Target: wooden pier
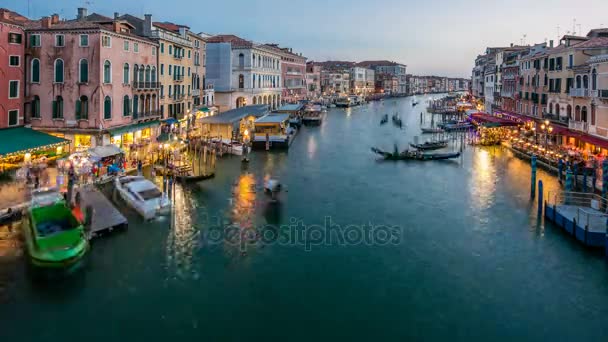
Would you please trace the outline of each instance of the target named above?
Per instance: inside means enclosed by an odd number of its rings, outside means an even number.
[[[92,215],[89,226],[87,230],[87,236],[89,240],[111,232],[118,229],[125,230],[128,226],[128,221],[116,208],[107,197],[99,190],[94,186],[90,185],[78,189],[77,192],[82,210],[86,212],[87,208],[92,208]]]

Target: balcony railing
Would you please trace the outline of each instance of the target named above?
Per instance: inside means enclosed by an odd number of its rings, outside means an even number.
[[[588,97],[589,95],[589,89],[583,88],[570,88],[569,93],[570,96],[573,97]]]
[[[174,81],[178,82],[182,82],[184,80],[184,76],[182,75],[175,75],[173,78]]]
[[[133,82],[133,88],[136,89],[158,89],[159,87],[159,82]]]
[[[608,101],[608,89],[603,89],[601,90],[597,90],[597,95],[595,96],[601,99],[607,99]]]
[[[575,130],[587,133],[588,131],[589,133],[589,125],[587,122],[581,121],[569,121],[568,125],[569,129]]]
[[[199,89],[196,89],[192,90],[192,96],[197,97],[195,96],[200,96],[200,91]]]
[[[152,31],[152,38],[157,38],[170,41],[174,43],[188,47],[192,47],[193,46],[192,41],[191,41],[180,36],[179,35],[156,29]]]
[[[146,111],[137,113],[134,113],[133,118],[134,120],[150,118],[157,117],[161,115],[162,113],[158,110],[150,110]]]
[[[173,58],[179,60],[181,60],[183,57],[180,55],[173,55]]]
[[[568,124],[569,120],[570,119],[566,116],[560,116],[556,114],[548,113],[544,111],[543,112],[543,118],[546,119],[547,119],[555,123],[564,124]]]

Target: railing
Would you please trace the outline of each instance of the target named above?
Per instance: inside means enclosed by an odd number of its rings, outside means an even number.
[[[551,121],[558,123],[564,124],[568,124],[569,120],[569,119],[567,116],[563,117],[555,114],[547,113],[543,111],[543,113],[542,117]]]
[[[200,96],[200,91],[199,89],[196,89],[192,90],[192,96]]]
[[[143,112],[139,113],[135,113],[133,116],[133,119],[137,120],[139,119],[143,119],[155,117],[160,116],[162,113],[158,110],[150,110],[148,111]]]
[[[597,90],[597,97],[603,99],[608,99],[608,89],[603,89],[601,90]]]
[[[173,80],[178,82],[182,82],[184,80],[184,76],[182,75],[174,75]]]
[[[136,89],[158,89],[159,87],[159,82],[133,82],[133,88]]]
[[[569,121],[568,125],[569,129],[585,132],[588,132],[589,130],[589,125],[587,122],[581,121]]]
[[[608,214],[601,214],[591,211],[585,208],[599,210],[605,212],[608,207],[608,200],[594,193],[586,193],[562,191],[549,191],[547,199],[547,204],[551,206],[565,205],[569,205],[583,207],[578,211],[577,218],[577,223],[584,227],[588,224],[584,221],[591,216],[598,215],[608,217]]]
[[[570,88],[569,93],[570,96],[575,97],[588,97],[589,95],[589,89],[583,88]]]
[[[174,53],[173,58],[178,60],[182,60],[183,57],[180,55],[175,55]]]
[[[167,40],[172,42],[175,43],[189,47],[193,47],[192,41],[186,39],[180,36],[173,34],[167,33],[158,29],[151,32],[153,33],[151,34],[152,38],[157,38]]]

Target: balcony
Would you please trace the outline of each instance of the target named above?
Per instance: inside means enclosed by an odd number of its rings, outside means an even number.
[[[587,122],[581,121],[571,121],[568,123],[568,127],[569,129],[583,132],[588,133],[589,131],[589,125]]]
[[[196,89],[192,90],[192,96],[196,97],[199,96],[200,96],[200,91],[199,89]]]
[[[183,57],[180,55],[173,55],[173,58],[177,60],[182,60]]]
[[[565,125],[567,125],[569,121],[568,117],[566,116],[560,116],[556,114],[548,113],[544,111],[543,112],[543,116],[541,116],[545,119],[547,119],[554,123]]]
[[[600,90],[597,90],[597,92],[596,97],[597,97],[603,100],[608,100],[608,89],[604,89]]]
[[[193,46],[192,41],[191,41],[180,36],[179,35],[156,29],[152,31],[152,38],[156,38],[161,39],[184,46],[192,48],[191,47]]]
[[[570,96],[573,97],[589,97],[589,89],[583,88],[570,88],[569,93]]]
[[[133,118],[133,120],[141,120],[145,119],[154,118],[161,116],[163,114],[158,110],[150,110],[139,113],[134,113]]]
[[[173,78],[174,81],[177,82],[182,82],[184,80],[184,76],[182,75],[175,75]]]
[[[159,82],[133,82],[133,88],[136,89],[158,89],[159,87]]]

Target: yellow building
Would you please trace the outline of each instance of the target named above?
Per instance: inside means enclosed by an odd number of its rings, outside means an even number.
[[[193,52],[194,44],[189,33],[189,27],[184,25],[179,25],[167,22],[154,22],[152,32],[152,37],[158,41],[159,47],[158,59],[160,88],[160,109],[163,118],[173,117],[179,119],[181,119],[191,111],[193,107],[192,78],[192,71],[195,66],[195,61]]]

